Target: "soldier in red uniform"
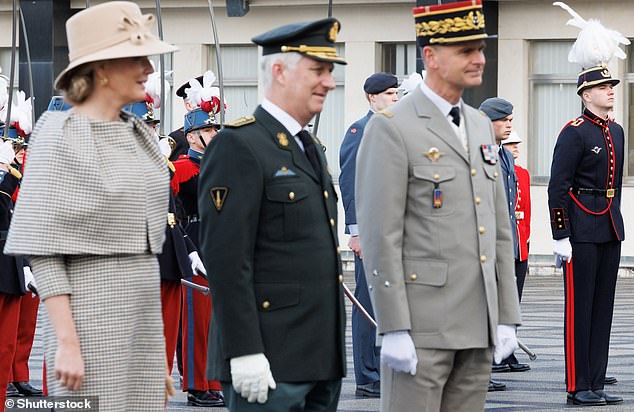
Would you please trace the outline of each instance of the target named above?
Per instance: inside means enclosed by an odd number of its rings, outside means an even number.
[[[188,404],[195,406],[216,406],[224,403],[219,382],[206,380],[207,344],[212,303],[210,296],[203,295],[189,288],[182,287],[183,304],[181,321],[182,333],[183,382],[182,388],[188,392]],[[220,126],[215,117],[218,110],[207,112],[199,107],[186,114],[183,129],[189,145],[188,153],[181,156],[173,163],[175,170],[171,183],[173,192],[177,199],[178,205],[177,217],[181,220],[187,234],[198,249],[198,235],[199,221],[197,197],[198,176],[200,171],[200,162],[209,143],[216,134]],[[207,286],[207,279],[195,273],[188,280],[200,285]],[[198,263],[202,268],[202,263],[198,258]],[[205,108],[211,108],[208,104]]]
[[[515,260],[515,270],[519,299],[521,301],[524,284],[528,269],[528,259],[530,236],[531,206],[530,187],[530,175],[527,169],[515,163],[514,167],[517,178],[517,188],[515,213],[517,225],[516,231],[517,235],[519,250],[518,256]],[[516,161],[519,154],[519,145],[522,141],[517,132],[513,130],[508,138],[501,142],[504,146],[512,155]]]

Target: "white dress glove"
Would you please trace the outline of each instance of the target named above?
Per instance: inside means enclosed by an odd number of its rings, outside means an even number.
[[[518,344],[516,334],[516,329],[514,325],[505,325],[501,324],[497,326],[497,340],[494,351],[494,361],[497,365],[504,359],[514,353],[518,348]]]
[[[13,144],[9,139],[0,144],[0,164],[10,164],[14,161],[15,157],[15,152],[13,148]]]
[[[24,281],[24,286],[26,291],[31,291],[28,287],[29,284],[36,288],[36,284],[30,267],[29,266],[25,266],[23,267]]]
[[[159,148],[164,157],[169,157],[172,151],[172,147],[171,147],[167,138],[163,138],[158,141]]]
[[[261,404],[265,403],[268,398],[268,389],[276,389],[276,384],[273,378],[268,360],[262,352],[257,354],[247,355],[230,359],[230,366],[233,389],[252,404],[256,401]]]
[[[570,263],[572,256],[572,247],[568,237],[556,240],[553,240],[553,252],[558,262],[561,261],[561,262],[566,261]]]
[[[398,372],[405,372],[416,376],[417,357],[415,347],[408,331],[387,332],[383,337],[380,356],[382,361],[386,363],[390,368]]]
[[[207,273],[202,261],[196,251],[189,253],[189,255],[190,261],[193,274],[197,275],[199,271],[205,275],[207,275]]]

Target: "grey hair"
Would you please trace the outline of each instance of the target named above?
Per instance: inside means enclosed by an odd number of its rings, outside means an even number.
[[[279,62],[283,64],[288,70],[293,70],[301,59],[302,55],[294,52],[288,53],[278,53],[262,56],[260,63],[260,73],[263,89],[266,94],[269,91],[272,84],[272,67],[274,63]]]

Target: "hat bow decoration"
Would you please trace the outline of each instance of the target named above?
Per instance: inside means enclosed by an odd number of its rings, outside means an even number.
[[[122,17],[118,27],[121,30],[129,34],[130,42],[135,45],[140,45],[144,43],[145,39],[151,37],[151,27],[154,21],[154,16],[151,14],[142,15],[142,20],[126,15]]]

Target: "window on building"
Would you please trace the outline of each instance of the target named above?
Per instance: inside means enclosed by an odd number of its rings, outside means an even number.
[[[258,50],[257,46],[251,45],[221,45],[220,51],[221,55],[223,73],[224,95],[226,103],[225,121],[230,121],[241,116],[251,115],[258,104]],[[215,46],[211,45],[209,47],[207,66],[218,76],[217,64],[215,50]]]
[[[559,132],[567,122],[579,116],[581,112],[581,102],[576,93],[576,87],[577,75],[580,70],[580,66],[568,62],[568,54],[572,41],[536,41],[531,44],[530,74],[529,81],[530,88],[529,105],[529,162],[534,182],[547,183],[549,175],[553,151]]]
[[[345,66],[338,64],[334,64],[333,74],[336,86],[335,90],[329,92],[322,112],[320,116],[318,131],[317,136],[322,143],[326,148],[326,155],[330,171],[334,180],[338,183],[338,177],[340,173],[339,162],[339,151],[343,136],[345,132],[344,116],[345,108],[344,86],[345,82]],[[335,47],[339,55],[345,55],[344,44],[336,44]]]
[[[172,127],[173,111],[173,95],[172,91],[173,87],[173,77],[171,72],[173,68],[173,53],[164,54],[164,70],[166,73],[165,79],[167,88],[165,90],[165,101],[162,105],[164,114],[163,118],[160,117],[160,108],[155,111],[155,118],[161,118],[163,133],[168,135],[170,131],[175,129],[177,127]],[[160,71],[160,60],[159,56],[152,56],[150,59],[154,66],[156,71]]]
[[[415,42],[409,42],[405,43],[383,43],[381,46],[381,70],[387,72],[395,74],[398,78],[399,82],[406,78],[412,73],[417,72],[416,57],[417,59],[416,52],[417,47]]]

